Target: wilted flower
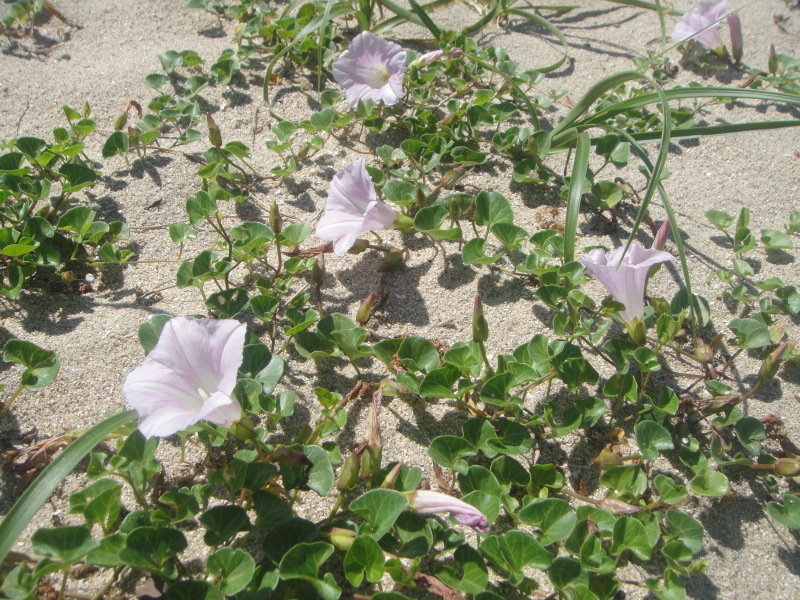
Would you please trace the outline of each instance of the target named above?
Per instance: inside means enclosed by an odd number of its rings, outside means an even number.
[[[616,301],[625,305],[625,309],[619,313],[635,340],[641,336],[633,333],[643,320],[644,314],[644,293],[649,269],[653,265],[675,259],[672,255],[663,251],[642,248],[638,243],[633,243],[623,258],[624,246],[606,253],[601,249],[595,249],[580,258],[580,262],[586,267],[590,274],[599,280],[613,296]]]
[[[685,41],[691,39],[713,50],[717,50],[723,47],[718,22],[725,17],[727,10],[727,0],[721,0],[716,2],[700,2],[695,8],[684,14],[681,20],[676,25],[671,35],[672,39],[676,41]]]
[[[221,426],[229,426],[241,418],[242,410],[240,404],[232,394],[242,360],[246,326],[234,320],[218,320],[175,317],[166,323],[156,346],[141,365],[127,375],[122,390],[128,402],[139,414],[139,429],[147,437],[165,437],[187,428],[201,420],[206,420]]]
[[[341,257],[353,246],[358,235],[367,231],[392,228],[399,215],[378,199],[371,178],[367,172],[364,159],[360,159],[334,176],[330,187],[325,211],[317,225],[316,233],[321,239],[333,242],[334,252]]]
[[[420,514],[430,514],[447,512],[460,523],[471,527],[480,532],[485,532],[489,529],[487,517],[475,507],[461,500],[439,492],[420,490],[408,494],[410,508]]]
[[[377,103],[382,101],[387,105],[397,104],[403,93],[403,77],[406,60],[406,52],[396,43],[378,38],[366,30],[355,37],[346,51],[333,62],[333,73],[335,81],[344,88],[346,99],[354,109],[361,100],[371,99]]]

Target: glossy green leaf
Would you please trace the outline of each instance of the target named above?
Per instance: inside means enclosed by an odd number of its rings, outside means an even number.
[[[60,357],[55,353],[41,348],[32,342],[11,338],[3,345],[3,361],[23,365],[25,369],[21,376],[21,382],[24,387],[30,390],[37,390],[49,384],[57,377],[60,366]]]
[[[392,526],[397,518],[408,506],[408,501],[402,493],[393,490],[383,489],[375,489],[367,492],[350,503],[350,510],[370,523],[372,527],[372,534],[375,539],[380,539]]]
[[[235,594],[242,590],[251,582],[255,569],[255,560],[249,553],[241,549],[235,549],[228,547],[223,547],[218,550],[208,557],[206,565],[209,574],[220,579],[217,584],[221,592],[227,596]]]

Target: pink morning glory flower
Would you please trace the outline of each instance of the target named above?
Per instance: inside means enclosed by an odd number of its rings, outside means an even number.
[[[485,532],[489,529],[487,517],[477,508],[461,500],[439,492],[423,490],[419,490],[408,494],[409,504],[412,510],[422,515],[446,512],[460,523],[468,526],[480,532]]]
[[[344,88],[347,101],[354,109],[360,101],[370,99],[376,103],[383,102],[387,105],[394,105],[399,101],[403,93],[403,78],[406,60],[406,53],[401,46],[393,42],[376,37],[366,30],[355,37],[347,50],[333,62],[333,73],[335,81]]]
[[[206,420],[217,425],[229,426],[241,418],[242,408],[232,393],[236,383],[238,370],[242,363],[246,326],[234,320],[218,320],[175,317],[166,323],[156,346],[141,365],[127,375],[122,390],[128,402],[139,414],[139,428],[145,437],[166,437],[183,430],[201,420]]]
[[[671,35],[672,39],[676,41],[685,41],[691,39],[698,42],[708,48],[714,50],[722,48],[723,44],[720,33],[718,22],[725,17],[727,10],[727,0],[721,0],[716,2],[707,1],[699,3],[695,8],[684,14],[681,20],[676,25]]]
[[[626,308],[619,314],[631,332],[639,322],[643,322],[644,314],[644,293],[649,269],[653,265],[675,259],[670,253],[653,249],[644,249],[637,243],[633,243],[623,258],[624,246],[606,253],[601,249],[594,249],[579,259],[591,275],[600,281],[611,294],[617,302],[624,304]]]
[[[400,215],[378,199],[372,180],[367,171],[363,157],[333,177],[324,213],[317,224],[316,233],[321,239],[333,242],[333,249],[337,255],[342,256],[353,246],[358,235],[364,232],[392,228]]]

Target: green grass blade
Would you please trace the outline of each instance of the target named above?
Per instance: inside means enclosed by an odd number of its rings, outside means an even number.
[[[465,57],[482,67],[497,74],[501,77],[513,88],[527,108],[530,120],[533,125],[535,130],[539,130],[540,126],[538,116],[536,113],[536,109],[527,95],[513,80],[513,79],[493,66],[474,55],[465,53]]]
[[[441,41],[442,37],[441,31],[437,24],[433,21],[426,11],[414,0],[408,0],[414,12],[428,29],[429,29],[436,40]]]
[[[777,121],[751,122],[720,125],[690,127],[672,130],[671,140],[705,136],[722,135],[752,131],[771,130],[776,129],[796,127],[800,126],[800,120],[781,120]],[[654,131],[630,133],[631,138],[641,142],[653,141],[662,138],[661,130]],[[592,138],[592,145],[596,144],[601,138]]]
[[[328,0],[326,4],[318,31],[317,42],[317,73],[318,77],[317,86],[317,92],[321,91],[322,84],[323,40],[326,29],[331,19],[331,12],[334,4],[334,0]]]
[[[585,114],[600,97],[609,90],[614,88],[621,84],[634,79],[646,79],[639,71],[624,71],[604,78],[592,86],[558,125],[553,129],[552,133],[553,137],[552,146],[554,150],[562,146],[564,140],[559,139],[562,134],[568,133],[568,130],[574,127],[580,117]],[[569,135],[570,140],[575,136]]]
[[[569,43],[564,35],[553,23],[542,17],[533,13],[520,9],[511,8],[505,11],[506,14],[520,16],[546,29],[558,38],[562,45],[563,49],[563,55],[560,60],[545,67],[535,69],[543,73],[551,72],[561,67],[569,59]]]
[[[425,27],[427,27],[416,14],[396,4],[390,0],[377,0],[377,2],[400,17],[406,21]]]
[[[129,410],[107,418],[84,433],[51,462],[19,498],[0,524],[0,564],[4,559],[19,536],[33,517],[60,483],[65,479],[82,459],[99,443],[107,436],[123,426],[134,422],[138,416],[135,411]]]
[[[389,31],[398,25],[405,23],[406,19],[396,15],[380,22],[373,26],[371,30],[374,34],[378,35]],[[452,0],[435,0],[420,6],[427,13],[433,12],[435,10],[452,4]]]
[[[701,98],[727,98],[745,100],[757,100],[770,102],[800,105],[800,96],[781,92],[735,88],[707,87],[678,87],[663,91],[668,100],[696,99]],[[647,93],[636,97],[618,102],[593,114],[583,121],[577,123],[577,117],[573,121],[577,127],[585,127],[605,121],[616,115],[635,108],[639,108],[660,101],[658,93]],[[569,117],[575,109],[566,116]]]
[[[590,139],[587,133],[582,133],[577,136],[575,155],[569,188],[569,195],[567,205],[564,239],[564,262],[568,263],[574,260],[578,218],[579,217],[583,186],[587,171],[590,146]]]
[[[661,7],[656,4],[642,0],[607,0],[612,3],[629,6],[638,8],[642,8],[659,12],[663,10],[663,14],[680,16],[684,14],[684,12],[673,8],[667,8]]]

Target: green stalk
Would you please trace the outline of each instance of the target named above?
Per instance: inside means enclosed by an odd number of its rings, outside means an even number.
[[[53,492],[77,465],[97,444],[120,428],[135,421],[137,416],[136,411],[130,410],[115,415],[104,420],[87,431],[71,444],[45,468],[32,484],[23,493],[0,523],[0,563],[2,563],[14,543],[33,517]]]

